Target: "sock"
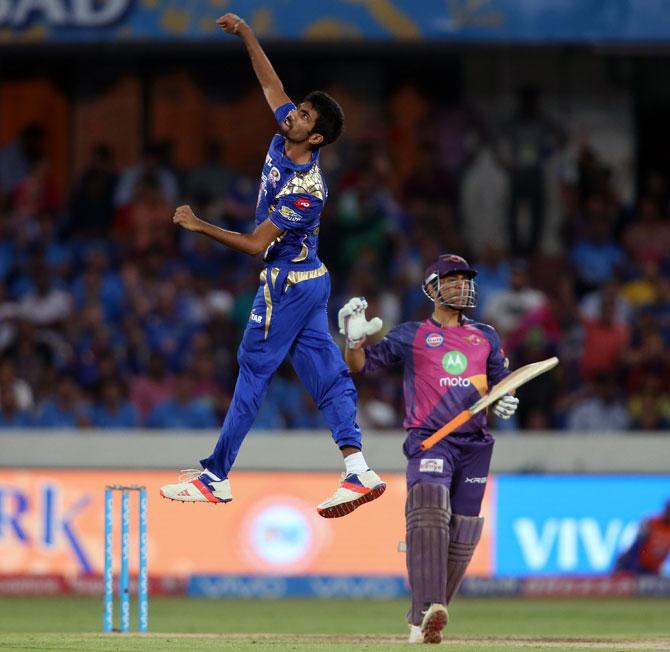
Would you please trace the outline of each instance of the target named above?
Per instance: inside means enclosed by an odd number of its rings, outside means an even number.
[[[203,472],[203,474],[207,474],[212,480],[217,481],[221,481],[221,478],[214,474],[210,471],[206,469],[204,469]]]
[[[359,451],[344,458],[345,465],[347,474],[356,474],[364,472],[369,469],[362,452]]]

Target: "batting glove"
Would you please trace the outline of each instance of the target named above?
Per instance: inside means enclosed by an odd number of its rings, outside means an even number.
[[[494,404],[493,411],[495,415],[502,419],[508,419],[516,412],[519,402],[518,398],[509,394],[506,394]]]
[[[367,336],[378,332],[382,328],[383,324],[381,318],[375,317],[368,321],[365,316],[365,311],[368,306],[367,302],[364,297],[354,297],[347,302],[338,312],[338,320],[339,332],[346,337],[347,346],[351,349],[357,348],[361,341]]]

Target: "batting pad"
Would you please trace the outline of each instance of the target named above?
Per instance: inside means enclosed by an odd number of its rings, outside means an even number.
[[[485,519],[481,517],[471,517],[454,514],[451,519],[449,541],[446,586],[446,599],[447,605],[459,588],[467,568],[482,534]]]
[[[443,485],[420,483],[415,485],[409,490],[406,503],[407,568],[411,594],[411,607],[408,617],[410,624],[420,625],[425,612],[431,604],[446,604],[445,588],[447,584],[447,559],[449,543],[449,522],[451,513],[448,488]]]

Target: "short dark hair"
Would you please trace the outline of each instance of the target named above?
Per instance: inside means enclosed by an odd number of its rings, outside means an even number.
[[[321,91],[312,91],[302,101],[311,103],[318,114],[312,134],[316,133],[322,135],[324,140],[315,148],[330,144],[336,140],[342,133],[344,122],[344,114],[342,109],[335,99],[326,93]]]

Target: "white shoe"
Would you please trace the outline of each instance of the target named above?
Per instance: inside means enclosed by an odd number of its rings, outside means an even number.
[[[161,495],[168,499],[181,502],[201,502],[222,503],[230,502],[233,498],[228,479],[222,480],[214,480],[207,470],[190,469],[183,472],[177,483],[165,485],[160,490]]]
[[[448,624],[448,613],[446,607],[441,604],[434,603],[430,605],[424,616],[420,629],[423,639],[423,643],[436,644],[442,642],[442,629]]]
[[[424,641],[423,634],[420,626],[414,625],[410,625],[410,632],[408,640],[408,643],[412,644],[415,643],[423,643]]]
[[[333,518],[345,516],[361,505],[376,499],[384,493],[386,485],[374,471],[369,469],[364,472],[356,474],[342,474],[340,486],[332,496],[317,506],[318,513],[325,518]]]

